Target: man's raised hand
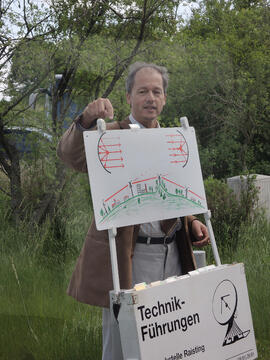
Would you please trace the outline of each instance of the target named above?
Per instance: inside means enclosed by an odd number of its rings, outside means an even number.
[[[96,100],[95,100],[87,105],[84,110],[82,114],[82,117],[80,122],[83,127],[86,128],[90,128],[93,123],[96,119],[100,118],[105,119],[107,118],[111,120],[113,119],[114,113],[113,107],[109,99],[105,98],[100,98]]]

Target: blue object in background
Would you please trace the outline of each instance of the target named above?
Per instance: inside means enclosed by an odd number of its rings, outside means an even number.
[[[21,155],[28,154],[38,149],[39,142],[44,140],[52,141],[52,135],[49,134],[40,129],[33,127],[26,127],[14,126],[4,128],[4,134],[10,135],[14,144]],[[62,105],[63,103],[64,108],[67,107],[67,109],[63,123],[63,131],[67,129],[71,123],[71,119],[73,119],[80,114],[82,110],[78,110],[78,105],[70,100],[70,93],[68,90],[63,96]],[[52,92],[51,87],[47,88],[40,88],[34,91],[29,97],[29,106],[33,109],[35,109],[37,99],[39,94],[45,94],[45,114],[48,119],[51,113],[50,100]],[[55,74],[55,84],[57,89],[62,77],[62,74]],[[58,100],[57,107],[57,117],[60,118],[61,104]],[[0,144],[0,152],[4,152],[2,147]]]
[[[10,135],[10,137],[15,145],[17,150],[19,151],[21,155],[26,154],[28,154],[36,150],[37,150],[39,142],[43,140],[52,141],[52,135],[49,134],[39,129],[31,127],[25,127],[27,128],[13,126],[15,127],[4,128],[4,132],[5,134]],[[2,147],[0,145],[0,151],[3,151]]]

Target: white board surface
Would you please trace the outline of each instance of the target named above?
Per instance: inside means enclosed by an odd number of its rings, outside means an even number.
[[[162,281],[160,285],[149,285],[144,289],[139,291],[131,290],[123,291],[120,296],[120,311],[118,316],[124,359],[150,360],[148,359],[162,360],[249,360],[258,358],[246,282],[245,273],[243,263],[234,265],[223,265],[210,270],[202,267],[202,272],[195,271],[195,275],[188,275]]]
[[[138,129],[126,130],[117,130],[105,131],[102,135],[97,131],[84,131],[84,140],[87,164],[97,230],[102,230],[111,228],[143,223],[207,212],[207,206],[194,127],[181,128]]]

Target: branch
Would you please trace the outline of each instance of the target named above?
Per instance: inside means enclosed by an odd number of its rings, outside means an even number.
[[[26,26],[28,34],[30,33],[28,21],[27,22],[26,9],[25,0],[23,0],[23,14],[24,22]]]
[[[112,7],[111,5],[107,4],[105,5],[117,16],[122,20],[137,20],[140,18],[137,16],[124,16]],[[163,1],[156,2],[156,6],[153,7],[151,11],[147,14],[147,1],[149,0],[144,0],[143,9],[143,14],[148,16],[145,16],[145,19],[152,15],[158,8],[163,2]],[[105,1],[103,0],[103,4]]]
[[[110,5],[107,2],[106,4],[106,0],[103,0],[103,2],[108,8],[109,9],[118,17],[122,20],[133,20],[138,19],[138,17],[130,16],[124,16],[116,10]]]
[[[48,15],[29,28],[28,23],[26,24],[27,28],[27,32],[22,36],[24,37],[10,39],[6,38],[7,43],[8,42],[12,42],[14,46],[7,45],[6,46],[2,40],[2,44],[3,43],[2,47],[0,51],[1,56],[0,57],[1,60],[4,59],[4,61],[1,61],[0,68],[0,70],[3,69],[6,64],[10,61],[14,54],[14,53],[20,45],[22,41],[26,40],[29,41],[34,41],[38,39],[48,35],[54,32],[55,31],[53,28],[41,34],[39,34],[30,38],[28,36],[33,30],[43,22],[44,22],[51,16],[49,15]],[[5,50],[8,48],[9,50],[6,54]],[[18,44],[15,43],[18,42]]]
[[[1,170],[6,176],[8,176],[8,174],[2,164],[0,162]],[[0,158],[0,160],[1,160],[1,159]]]
[[[28,29],[28,30],[26,34],[24,36],[25,39],[27,39],[27,36],[38,26],[42,23],[46,21],[46,20],[50,18],[51,15],[49,14],[47,15],[42,19],[30,27],[26,29]],[[54,30],[50,30],[52,31],[46,32],[43,34],[39,34],[35,37],[32,37],[31,40],[33,40],[38,37],[41,37],[47,34],[52,32]]]
[[[2,5],[2,1],[0,0],[0,20],[4,14],[5,15],[14,1],[15,0],[9,0],[11,1],[7,4],[5,9],[3,9]]]
[[[158,8],[160,6],[161,2],[156,5],[147,15],[147,0],[144,0],[143,14],[142,15],[140,30],[138,38],[136,43],[129,57],[124,61],[122,63],[119,70],[119,65],[118,63],[115,69],[115,74],[111,82],[108,86],[103,95],[103,97],[108,97],[114,86],[134,57],[138,52],[139,47],[140,47],[143,40],[145,31],[146,25],[148,21],[153,14]]]
[[[31,104],[26,107],[20,110],[15,111],[17,110],[14,111],[16,116],[18,116],[22,113],[26,111],[30,108],[31,108],[32,104]]]
[[[232,105],[238,109],[240,109],[240,110],[245,108],[242,103],[238,103],[232,99],[227,99],[223,97],[220,94],[219,95],[215,89],[213,90],[213,94],[208,94],[210,98],[211,97],[216,98],[224,104]]]
[[[2,169],[2,170],[9,178],[10,174],[10,170],[11,168],[10,166],[6,160],[2,152],[0,152],[0,162]],[[6,142],[4,138],[2,133],[0,133],[0,142],[3,146],[7,153],[8,153],[8,149],[6,147]],[[8,154],[9,156],[11,155],[9,154]]]
[[[4,58],[6,59],[2,62],[1,62],[0,66],[0,70],[4,68],[4,67],[10,60],[13,56],[13,52],[15,51],[15,46],[13,49],[9,51],[10,55],[7,56],[6,54],[1,55],[0,59],[2,60]]]
[[[111,5],[107,4],[108,8],[117,16],[122,20],[126,19],[125,20],[128,18],[124,18],[124,16],[115,10]]]
[[[12,104],[4,111],[1,113],[0,114],[0,124],[2,120],[8,113],[10,111],[20,103],[25,97],[30,95],[37,87],[37,83],[35,83],[29,90],[24,93]],[[49,70],[39,81],[39,83],[43,81],[47,76],[49,72]]]
[[[10,197],[11,197],[11,194],[7,192],[0,186],[0,191],[1,191],[6,195]]]

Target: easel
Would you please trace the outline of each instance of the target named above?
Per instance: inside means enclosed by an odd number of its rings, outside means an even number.
[[[120,293],[120,285],[118,267],[116,247],[115,239],[117,232],[116,226],[112,228],[108,229],[109,241],[111,261],[112,270],[113,286],[113,290],[111,296],[111,302],[113,301],[113,304],[111,303],[111,313],[117,313],[117,305],[121,306],[119,297]],[[214,257],[217,266],[221,266],[221,263],[215,239],[213,229],[211,223],[211,213],[209,209],[208,211],[204,213],[205,222],[208,229],[210,239]],[[103,119],[97,119],[97,128],[100,135],[102,135],[106,130],[106,125]],[[114,334],[114,339],[115,347],[119,350],[119,346],[121,346],[119,334]],[[180,119],[182,127],[186,129],[189,127],[188,120],[185,116]],[[119,360],[119,353],[114,356],[112,360]],[[113,327],[117,326],[116,320],[112,318]],[[134,126],[130,129],[137,129]],[[135,359],[128,359],[131,360],[137,360]]]
[[[108,230],[109,239],[110,251],[112,270],[113,283],[114,291],[116,294],[120,292],[120,285],[118,269],[117,256],[116,248],[115,239],[117,232],[116,226]],[[216,243],[212,226],[211,221],[211,213],[209,209],[204,215],[205,222],[208,229],[210,239],[214,257],[217,266],[221,265],[221,263]],[[98,119],[97,124],[98,131],[100,135],[106,131],[106,125],[104,119]],[[182,117],[180,120],[183,128],[189,128],[188,120],[186,117]]]
[[[211,223],[211,214],[207,207],[204,194],[204,204],[200,209],[199,213],[204,215],[206,226],[207,226],[216,265],[203,266],[184,275],[170,277],[166,279],[148,284],[143,283],[131,289],[120,289],[116,247],[117,226],[124,226],[132,224],[129,215],[127,221],[113,221],[101,226],[99,230],[108,229],[113,285],[113,289],[110,293],[110,321],[113,349],[110,360],[187,360],[191,359],[210,360],[229,360],[247,359],[252,360],[257,358],[256,342],[253,327],[245,275],[244,264],[221,264]],[[107,129],[104,120],[98,119],[98,134],[91,132],[84,132],[86,155],[90,181],[92,176],[91,169],[100,170],[95,167],[97,158],[92,156],[97,137],[101,138]],[[186,118],[181,118],[182,131],[190,139],[192,146],[196,147],[194,128],[190,127]],[[148,137],[146,130],[138,134],[129,132],[118,136],[129,140],[131,145],[137,134],[146,141]],[[99,189],[102,173],[94,172],[92,189]],[[199,170],[199,159],[197,150],[192,154],[195,166],[191,169]],[[158,133],[165,133],[169,136],[176,136],[165,129],[156,132],[149,129],[153,137]],[[137,223],[142,223],[146,216],[140,210],[137,214]],[[168,213],[163,216],[158,211],[149,221],[165,218]],[[189,207],[181,211],[181,216],[193,213],[193,208]],[[95,199],[92,193],[93,199],[95,216],[99,216],[94,206],[100,202],[99,197]],[[179,211],[177,207],[171,218],[178,217]],[[191,197],[190,204],[197,205],[197,210],[199,204]],[[102,190],[106,186],[110,188],[110,182],[103,182]],[[134,124],[130,131],[139,131]],[[134,162],[127,175],[133,172]],[[157,173],[160,165],[159,161],[155,167]],[[162,153],[157,149],[156,154],[165,154],[166,150]],[[137,166],[135,176],[141,170]],[[152,145],[161,144],[155,140]],[[149,156],[148,160],[153,161],[153,157]],[[202,183],[201,174],[197,173]],[[180,184],[174,184],[184,189]],[[126,215],[126,209],[121,216]],[[189,173],[189,182],[192,173]],[[152,213],[155,209],[150,207]],[[173,191],[169,195],[174,196]],[[149,215],[146,220],[150,219]]]

